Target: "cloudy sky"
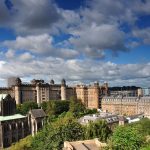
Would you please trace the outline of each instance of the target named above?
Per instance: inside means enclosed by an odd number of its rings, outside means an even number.
[[[12,76],[20,76],[23,81],[29,81],[33,78],[42,78],[48,81],[52,78],[58,83],[63,78],[65,78],[69,84],[84,83],[90,83],[98,80],[101,83],[108,82],[110,86],[133,85],[146,87],[150,86],[150,0],[0,0],[0,85],[5,86],[6,84],[5,79]]]

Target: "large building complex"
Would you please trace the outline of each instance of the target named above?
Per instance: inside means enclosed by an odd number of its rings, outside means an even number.
[[[101,100],[101,106],[103,110],[110,112],[115,112],[122,115],[133,115],[137,114],[144,113],[145,117],[146,117],[150,118],[150,97],[131,97],[115,96],[104,96]]]
[[[145,116],[150,117],[150,96],[148,96],[147,92],[144,93],[143,89],[134,86],[120,87],[108,87],[108,86],[107,82],[100,86],[98,82],[96,82],[91,85],[83,85],[69,86],[67,85],[65,80],[63,78],[60,84],[55,84],[54,80],[52,80],[48,83],[45,83],[44,80],[37,80],[33,79],[30,83],[23,83],[20,78],[13,78],[8,80],[11,82],[8,82],[9,87],[1,88],[0,89],[0,93],[10,94],[11,96],[15,98],[16,102],[16,104],[20,104],[26,101],[34,101],[38,103],[40,107],[41,102],[52,100],[68,100],[73,96],[80,100],[87,108],[96,108],[96,109],[100,108],[109,112],[110,112],[129,115],[133,115],[141,113],[144,113]],[[146,91],[148,91],[147,88]]]
[[[4,93],[9,94],[13,97],[15,98],[17,104],[20,104],[26,101],[34,101],[38,103],[40,105],[42,102],[52,100],[68,100],[73,96],[81,100],[86,107],[91,108],[99,108],[100,106],[99,100],[101,95],[107,94],[108,90],[108,86],[109,85],[105,84],[101,86],[100,87],[99,83],[95,83],[92,85],[79,85],[72,87],[70,87],[66,85],[66,81],[63,79],[61,82],[61,84],[55,84],[53,79],[52,81],[51,79],[50,83],[45,83],[44,80],[32,80],[31,83],[22,83],[21,79],[19,78],[12,78],[14,79],[10,82],[14,84],[12,84],[8,83],[9,87],[1,88],[0,89],[0,93]]]

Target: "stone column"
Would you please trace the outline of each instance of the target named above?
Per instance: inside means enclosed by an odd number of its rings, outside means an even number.
[[[40,85],[38,84],[36,85],[37,97],[37,103],[39,107],[41,103],[40,92]]]
[[[22,126],[22,138],[24,138],[24,122],[21,122]]]
[[[16,133],[15,131],[16,135],[16,141],[18,141],[18,123],[16,123]]]
[[[9,142],[12,143],[12,128],[10,123],[9,126]]]
[[[61,85],[61,100],[66,100],[67,99],[66,92],[66,86],[65,85]]]
[[[17,85],[15,87],[15,96],[16,104],[21,104],[21,94],[20,87],[21,86]]]

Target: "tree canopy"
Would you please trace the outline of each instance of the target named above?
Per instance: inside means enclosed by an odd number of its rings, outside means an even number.
[[[32,101],[28,101],[26,102],[25,102],[22,104],[17,105],[17,111],[16,109],[17,113],[19,113],[25,115],[27,114],[30,109],[37,109],[38,107],[37,103]]]
[[[143,139],[141,135],[135,128],[128,126],[118,126],[115,130],[112,136],[112,149],[115,150],[139,150],[143,142]]]

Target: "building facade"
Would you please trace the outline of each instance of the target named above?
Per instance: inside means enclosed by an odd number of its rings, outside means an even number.
[[[29,111],[32,113],[30,113],[26,116],[20,114],[16,114],[16,102],[14,98],[13,98],[8,94],[0,94],[0,149],[5,148],[11,146],[11,144],[16,142],[30,134],[35,135],[39,129],[40,130],[43,126],[43,121],[46,115],[42,109],[33,110]],[[32,134],[33,133],[35,134]]]
[[[16,104],[20,104],[26,101],[35,101],[36,103],[40,105],[42,102],[52,100],[68,100],[73,96],[81,100],[84,105],[89,108],[99,108],[100,106],[100,96],[103,95],[107,95],[108,91],[108,84],[105,83],[104,85],[100,86],[99,83],[95,83],[92,85],[78,85],[73,87],[66,85],[66,81],[63,79],[62,78],[61,84],[55,84],[54,80],[51,80],[50,83],[45,83],[44,80],[32,80],[31,83],[22,83],[21,79],[19,78],[15,78],[15,82],[11,80],[11,84],[7,84],[12,86],[11,87],[5,88],[0,88],[0,93],[4,93],[9,94],[16,99]]]
[[[16,103],[15,99],[10,96],[11,95],[5,94],[0,94],[0,149],[5,147],[9,147],[11,144],[16,142],[30,134],[29,126],[28,122],[28,118],[25,116],[18,114],[16,114]]]
[[[103,110],[110,112],[115,112],[122,115],[132,115],[144,113],[145,117],[146,117],[150,118],[150,97],[131,97],[115,96],[104,96],[101,100],[101,106]]]
[[[150,88],[139,88],[138,91],[138,95],[141,96],[150,96]]]

